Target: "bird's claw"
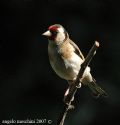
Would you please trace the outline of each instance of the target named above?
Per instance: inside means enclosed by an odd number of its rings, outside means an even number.
[[[77,88],[81,88],[81,83],[78,83],[80,84],[75,87]]]

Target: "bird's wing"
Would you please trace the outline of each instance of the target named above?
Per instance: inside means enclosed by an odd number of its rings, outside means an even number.
[[[82,53],[77,45],[71,40],[70,39],[70,44],[74,47],[75,51],[76,54],[80,56],[83,61],[85,59]]]

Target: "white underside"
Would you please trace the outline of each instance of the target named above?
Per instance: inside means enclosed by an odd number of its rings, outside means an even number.
[[[58,76],[64,79],[69,80],[75,80],[80,69],[80,65],[84,62],[83,61],[77,54],[73,52],[71,58],[68,59],[62,58],[61,57],[57,52],[58,51],[57,49],[53,49],[51,50],[49,46],[48,49],[49,56],[52,56],[53,57],[52,60],[50,58],[50,63],[52,67]],[[84,82],[92,81],[92,77],[90,73],[90,69],[91,68],[87,67],[83,75],[84,78],[83,79]]]

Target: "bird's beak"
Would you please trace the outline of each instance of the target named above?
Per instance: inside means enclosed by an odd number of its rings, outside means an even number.
[[[47,31],[42,34],[43,36],[50,37],[51,36],[51,32],[49,30]]]

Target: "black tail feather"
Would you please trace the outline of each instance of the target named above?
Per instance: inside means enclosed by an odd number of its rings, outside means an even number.
[[[95,81],[93,81],[89,83],[88,86],[92,91],[94,97],[98,98],[98,97],[102,96],[107,97],[109,95],[98,85],[97,85]]]

